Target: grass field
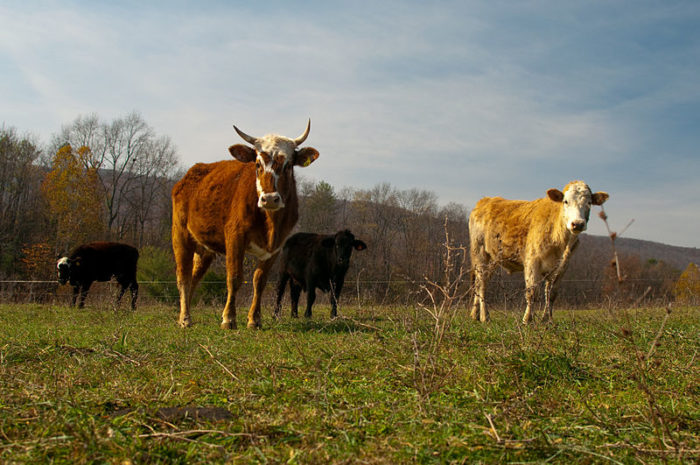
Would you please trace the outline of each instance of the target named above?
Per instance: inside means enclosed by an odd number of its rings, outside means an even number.
[[[218,326],[220,308],[195,308],[193,328],[177,328],[175,308],[151,306],[133,312],[94,307],[78,310],[61,306],[0,304],[0,463],[581,463],[698,463],[700,455],[700,311],[696,308],[674,308],[668,317],[665,309],[556,311],[554,327],[520,327],[520,313],[494,313],[491,324],[477,324],[465,318],[466,311],[461,307],[443,334],[431,316],[421,308],[343,307],[341,319],[328,321],[328,308],[317,306],[313,320],[272,319],[267,307],[261,330],[222,331]],[[244,311],[239,311],[238,326],[245,328]]]

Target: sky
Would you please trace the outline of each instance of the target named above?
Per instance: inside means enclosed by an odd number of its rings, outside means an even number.
[[[311,117],[312,130],[305,144],[321,152],[318,161],[297,171],[305,180],[329,182],[337,191],[345,187],[368,189],[385,182],[400,190],[418,188],[436,193],[440,206],[455,201],[470,209],[483,195],[532,200],[577,178],[586,181],[593,190],[611,194],[605,206],[612,230],[620,230],[634,220],[623,236],[689,247],[700,246],[700,1],[564,1],[559,0],[485,1],[193,1],[3,1],[0,5],[0,123],[48,144],[52,136],[79,117],[94,113],[107,122],[137,111],[157,134],[172,138],[183,166],[230,158],[226,147],[241,142],[232,125],[254,136],[274,133],[297,138]],[[593,212],[588,233],[606,235],[605,224]]]

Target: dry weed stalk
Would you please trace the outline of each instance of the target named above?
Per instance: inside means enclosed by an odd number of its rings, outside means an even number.
[[[445,240],[444,244],[445,252],[444,269],[443,267],[444,279],[443,283],[433,281],[426,277],[424,283],[418,287],[428,296],[429,304],[419,303],[419,306],[423,309],[433,318],[435,326],[434,330],[440,341],[455,316],[455,307],[467,297],[471,289],[463,285],[470,272],[467,263],[468,250],[466,246],[453,246],[450,242],[447,217],[445,217],[444,227],[445,233]],[[461,257],[458,263],[454,263]]]
[[[618,233],[611,230],[608,221],[607,222],[608,217],[603,206],[601,205],[601,210],[599,216],[604,222],[610,238],[613,253],[614,261],[616,268],[618,283],[621,283],[625,280],[626,276],[622,274],[621,270],[620,263],[615,245],[616,239],[620,237],[629,227],[634,221],[632,218],[625,227]]]
[[[448,227],[448,218],[445,217],[444,227],[445,233],[444,249],[445,256],[443,272],[445,277],[443,282],[436,282],[425,276],[423,283],[419,285],[419,289],[427,295],[427,302],[417,304],[433,319],[433,327],[427,342],[421,344],[416,332],[412,337],[414,361],[413,372],[413,382],[423,402],[429,401],[430,395],[440,389],[447,382],[447,376],[455,366],[445,366],[440,356],[443,346],[443,340],[456,315],[456,307],[470,294],[470,287],[464,285],[470,272],[467,262],[467,248],[463,246],[455,246],[451,245]]]
[[[668,451],[673,451],[681,458],[686,451],[674,436],[669,426],[667,416],[657,398],[657,393],[651,383],[651,371],[654,366],[652,359],[658,346],[667,321],[671,313],[671,309],[669,305],[665,311],[665,315],[655,336],[650,345],[646,355],[633,340],[631,319],[628,313],[624,313],[628,327],[623,327],[620,332],[620,337],[629,345],[630,363],[633,369],[632,376],[640,389],[645,395],[649,411],[648,420],[652,425],[659,444]],[[672,445],[668,444],[667,439],[671,441]]]

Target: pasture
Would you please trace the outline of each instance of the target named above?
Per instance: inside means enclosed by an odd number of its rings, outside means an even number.
[[[555,308],[553,326],[521,327],[522,311],[493,311],[490,324],[473,323],[463,305],[437,322],[426,310],[418,307],[341,306],[340,318],[328,321],[329,306],[317,305],[313,320],[291,319],[286,306],[281,320],[273,321],[271,305],[264,306],[262,330],[245,330],[246,307],[238,310],[239,331],[220,330],[220,307],[196,306],[191,329],[178,328],[176,306],[140,306],[135,312],[87,304],[83,310],[48,304],[0,304],[0,463],[608,463],[696,463],[700,458],[700,320],[697,308],[650,309],[569,311]]]

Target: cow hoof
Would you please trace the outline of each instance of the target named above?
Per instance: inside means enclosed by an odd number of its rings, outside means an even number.
[[[237,328],[235,321],[232,320],[232,321],[225,322],[227,321],[222,321],[221,326],[220,324],[221,329],[228,330],[238,329]]]
[[[189,319],[180,320],[178,321],[178,325],[183,328],[186,328],[191,326],[192,324],[190,319],[188,318]]]
[[[254,322],[248,322],[247,326],[249,330],[250,329],[261,329],[262,327],[261,323],[260,322],[256,322],[252,321]]]

